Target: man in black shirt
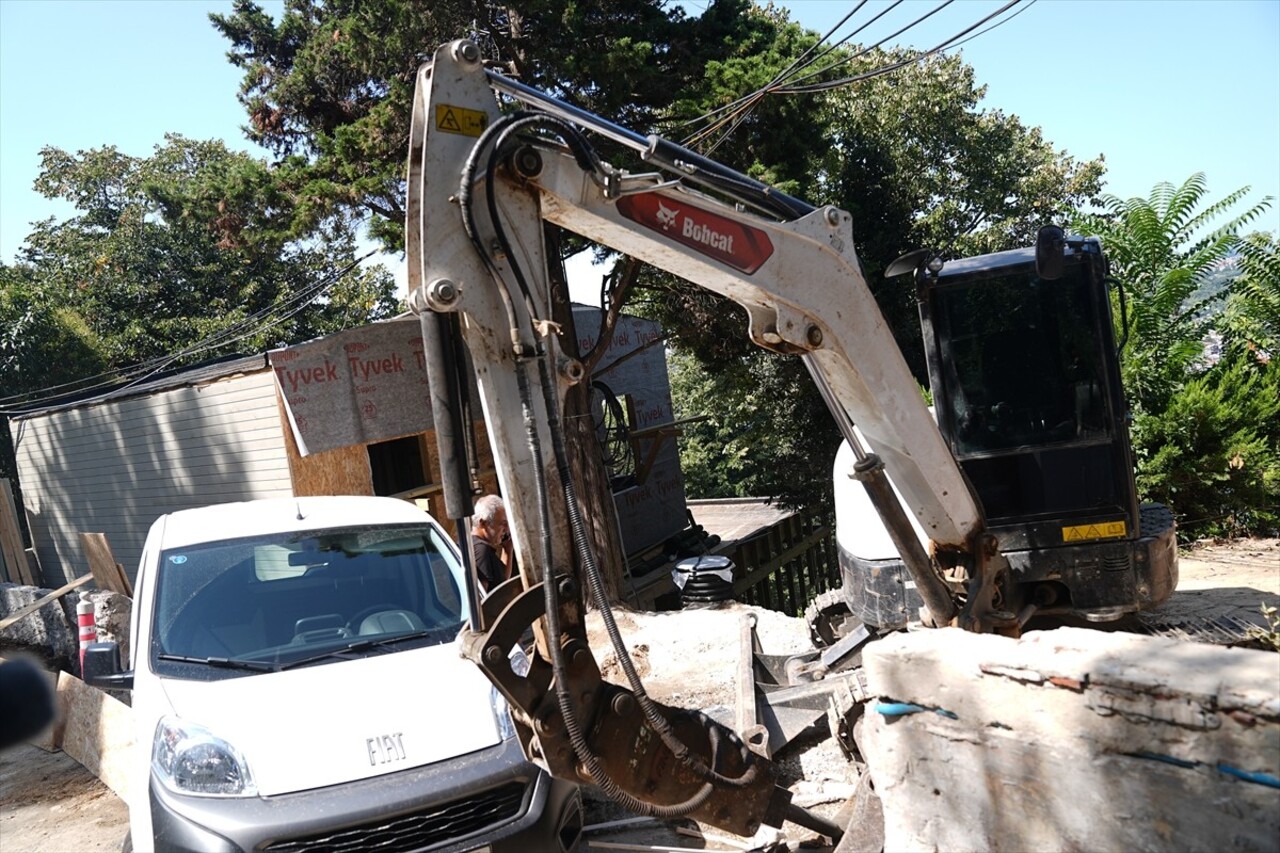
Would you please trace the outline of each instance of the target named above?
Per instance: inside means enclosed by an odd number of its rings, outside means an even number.
[[[481,588],[487,593],[509,577],[512,549],[505,510],[501,498],[491,494],[482,497],[476,502],[473,512],[470,536],[474,563]]]

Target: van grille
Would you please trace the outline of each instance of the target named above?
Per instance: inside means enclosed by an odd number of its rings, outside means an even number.
[[[275,853],[341,853],[345,851],[376,850],[380,853],[403,853],[439,846],[516,818],[522,812],[526,785],[514,782],[469,798],[431,806],[419,811],[332,832],[294,839],[276,841],[263,849]]]

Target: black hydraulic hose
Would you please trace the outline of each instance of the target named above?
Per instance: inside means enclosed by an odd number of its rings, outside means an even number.
[[[578,166],[586,172],[596,171],[599,166],[599,158],[584,137],[571,126],[564,122],[545,115],[535,114],[521,117],[504,125],[499,134],[486,166],[486,199],[489,213],[500,245],[509,260],[513,274],[524,298],[530,315],[535,314],[528,282],[515,258],[512,247],[499,219],[494,178],[500,155],[506,142],[511,135],[527,127],[538,125],[547,126],[557,131],[573,153]]]
[[[586,538],[585,525],[579,512],[559,424],[558,403],[543,348],[537,344],[537,355],[557,466],[562,484],[567,484],[566,501],[575,543],[587,571],[588,580],[606,623],[606,627],[647,721],[658,733],[667,747],[699,776],[709,782],[689,800],[672,806],[653,806],[631,798],[608,777],[584,739],[567,690],[567,674],[558,643],[549,643],[557,686],[557,699],[572,745],[598,785],[611,797],[627,806],[658,817],[681,817],[704,803],[713,791],[712,779],[731,786],[749,785],[759,773],[759,764],[753,764],[737,779],[722,776],[706,765],[680,741],[644,691],[608,607],[599,570]],[[495,278],[501,275],[478,237],[470,195],[480,151],[497,135],[486,168],[486,201],[495,233],[526,303],[531,319],[535,316],[528,283],[501,224],[494,189],[494,179],[499,153],[510,134],[537,123],[556,129],[565,139],[583,171],[596,169],[600,161],[583,136],[569,124],[550,116],[518,114],[491,124],[474,147],[464,167],[459,199],[468,236]],[[559,637],[558,595],[552,580],[552,559],[549,536],[550,519],[540,445],[533,420],[527,378],[522,369],[516,371],[531,452],[534,458],[535,480],[543,533],[544,581],[548,627],[552,637]],[[515,314],[505,289],[500,287],[511,319],[514,340],[516,332]]]
[[[558,99],[506,76],[489,71],[488,77],[491,87],[535,108],[558,121],[575,123],[637,152],[643,160],[654,163],[691,181],[721,192],[745,204],[787,220],[800,218],[813,210],[812,206],[682,146],[656,136],[644,136]]]
[[[574,541],[593,596],[618,660],[647,721],[671,752],[702,779],[732,787],[744,787],[754,782],[760,770],[759,762],[752,762],[740,777],[726,777],[707,765],[678,738],[663,715],[659,712],[646,692],[623,641],[607,599],[601,572],[588,538],[576,495],[576,488],[571,477],[562,433],[559,427],[558,402],[554,393],[554,382],[544,357],[538,361],[555,457]]]
[[[475,172],[481,152],[497,135],[506,124],[519,118],[522,114],[518,113],[504,118],[487,127],[469,153],[463,167],[458,194],[458,201],[465,233],[487,269],[496,280],[500,280],[500,271],[492,259],[488,250],[480,240],[474,217],[474,210],[471,198]],[[518,321],[513,305],[505,287],[498,286],[498,290],[508,317],[509,328],[512,330],[513,344],[518,344]]]
[[[559,640],[561,633],[558,596],[553,569],[553,555],[549,531],[551,526],[550,509],[537,426],[534,416],[528,380],[523,369],[518,367],[517,376],[526,435],[534,462],[534,476],[542,538],[544,605],[548,631],[547,641],[555,680],[556,699],[567,734],[577,756],[593,781],[609,797],[635,813],[665,819],[672,819],[685,816],[703,804],[713,792],[713,786],[707,782],[694,796],[682,803],[666,806],[645,803],[622,790],[605,770],[587,742],[572,704],[567,669]],[[545,364],[545,355],[538,361]]]
[[[722,192],[737,200],[764,208],[786,221],[798,219],[816,210],[813,205],[791,196],[689,149],[652,134],[641,156],[645,161],[657,164],[692,181]]]

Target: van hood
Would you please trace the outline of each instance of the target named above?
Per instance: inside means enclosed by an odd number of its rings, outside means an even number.
[[[199,724],[241,751],[262,796],[278,795],[368,778],[426,765],[493,746],[501,741],[492,707],[490,684],[477,667],[461,658],[455,644],[445,644],[348,660],[340,659],[276,673],[263,673],[208,682],[166,678],[161,681],[173,715]]]

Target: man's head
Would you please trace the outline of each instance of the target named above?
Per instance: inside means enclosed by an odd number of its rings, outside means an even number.
[[[472,533],[478,538],[495,547],[499,546],[508,533],[508,527],[505,509],[501,497],[489,493],[476,501],[472,518]]]

